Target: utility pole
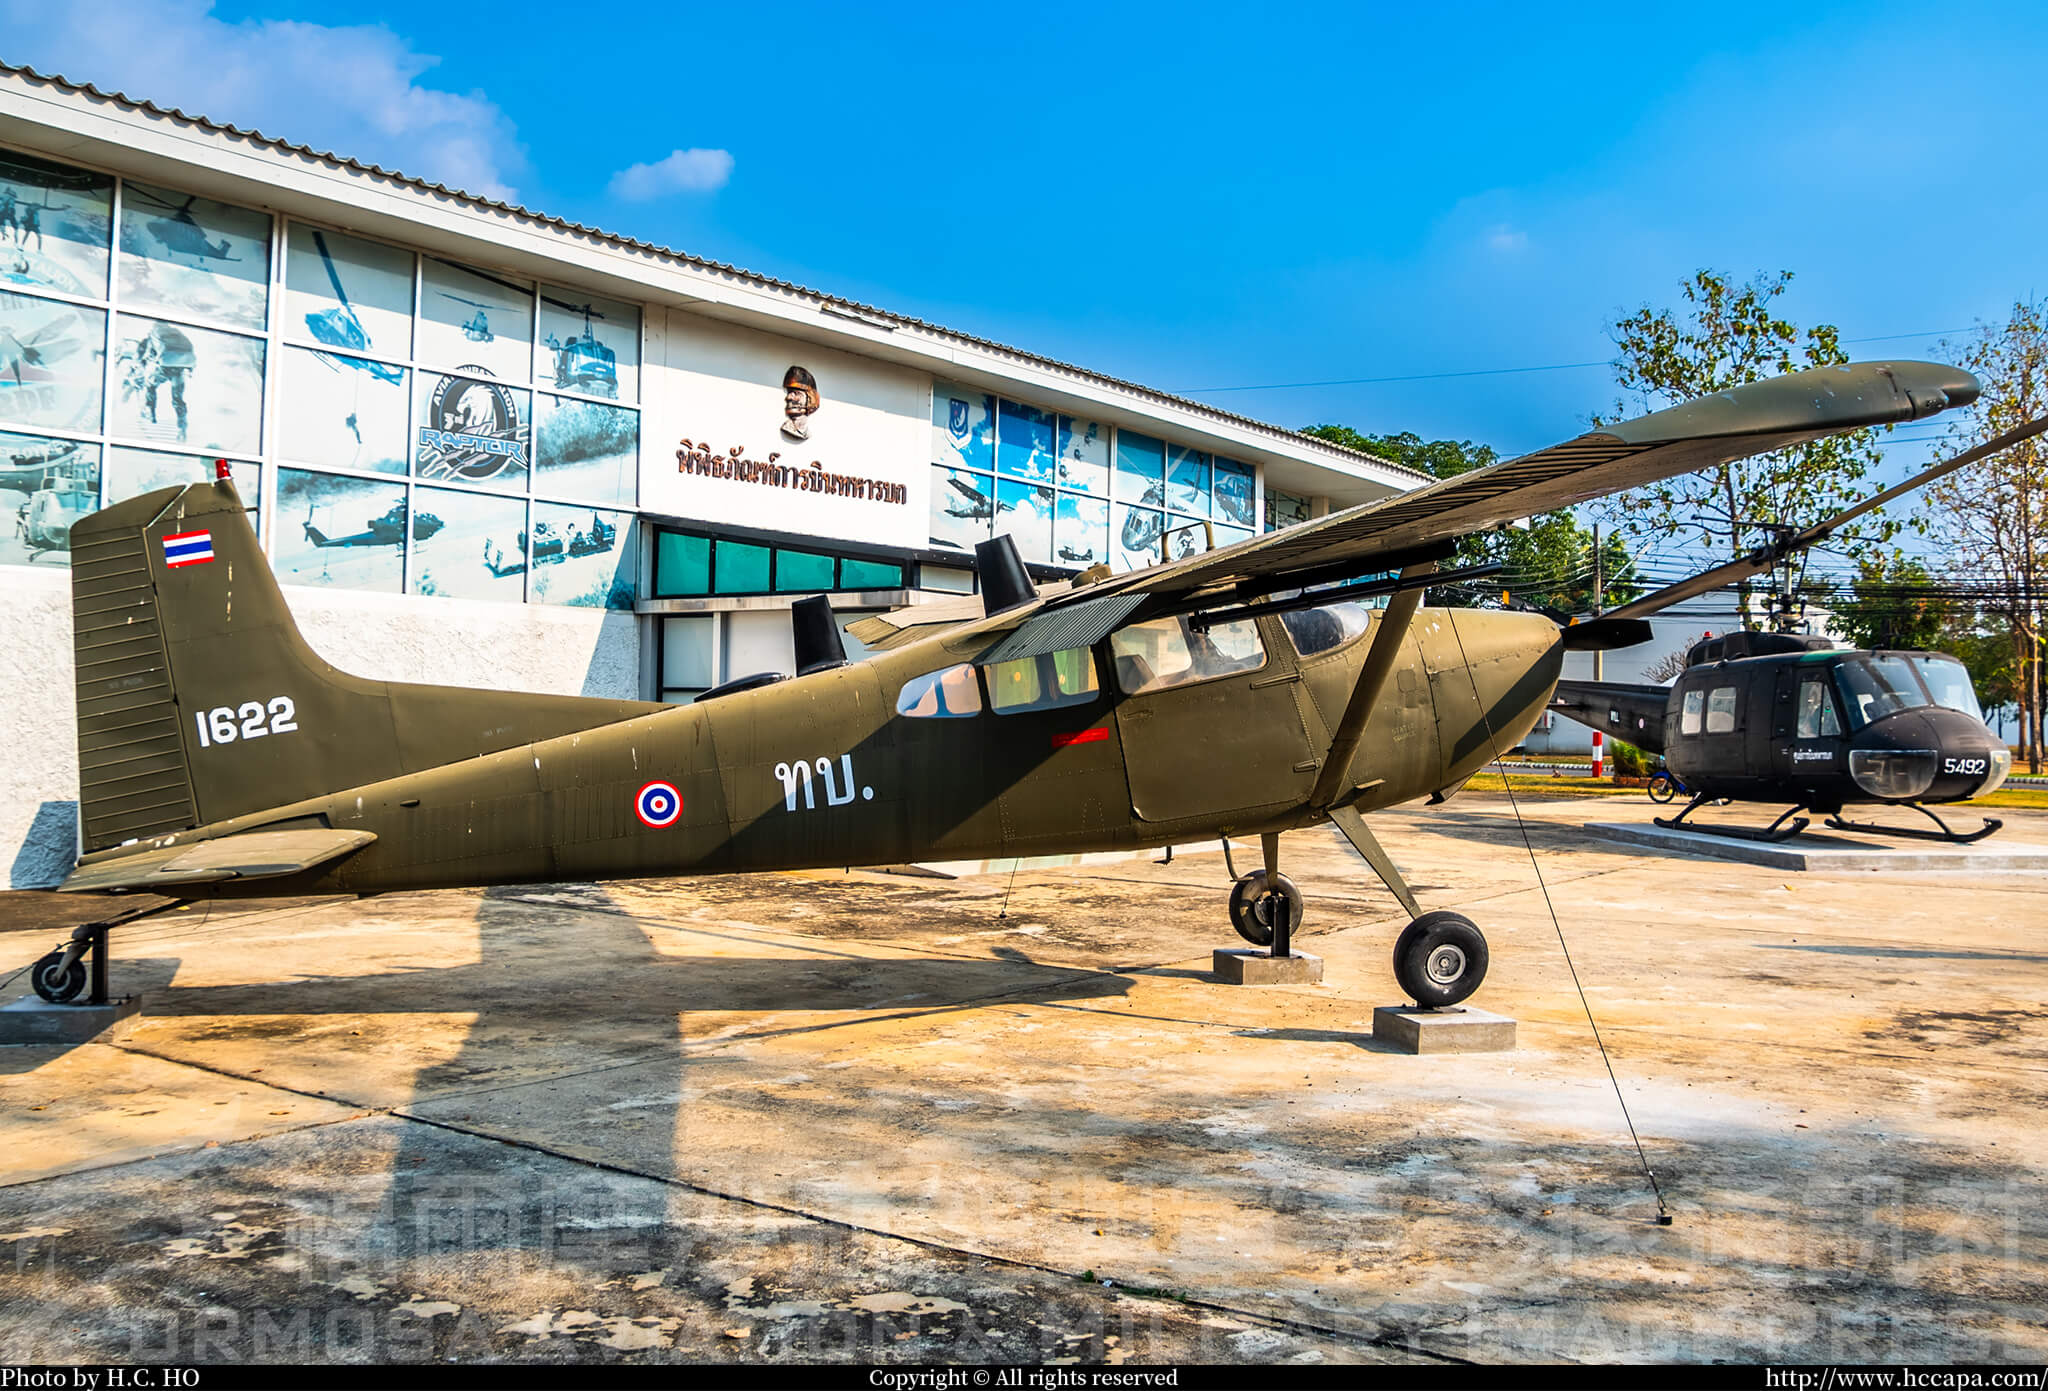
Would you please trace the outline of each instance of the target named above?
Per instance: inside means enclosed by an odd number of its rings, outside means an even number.
[[[1599,523],[1595,523],[1592,528],[1593,566],[1594,585],[1592,606],[1594,618],[1599,619],[1604,611],[1604,559],[1601,546]],[[1604,777],[1604,740],[1602,731],[1596,728],[1593,733],[1591,764],[1591,776],[1596,779]],[[1593,653],[1593,679],[1597,682],[1604,679],[1604,653],[1596,647]]]

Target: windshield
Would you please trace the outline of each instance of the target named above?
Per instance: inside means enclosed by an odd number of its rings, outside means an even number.
[[[1853,729],[1859,729],[1870,722],[1901,710],[1923,706],[1929,703],[1907,659],[1901,656],[1847,657],[1836,666],[1835,676]]]
[[[1333,650],[1357,638],[1368,629],[1368,617],[1357,603],[1339,602],[1311,609],[1289,611],[1281,615],[1282,621],[1299,654],[1306,658]]]
[[[1922,678],[1935,704],[1965,713],[1981,721],[1983,715],[1966,668],[1957,660],[1941,655],[1910,658]]]

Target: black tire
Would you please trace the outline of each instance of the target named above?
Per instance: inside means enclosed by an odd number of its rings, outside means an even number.
[[[39,959],[31,969],[32,984],[37,994],[46,1001],[55,1004],[67,1003],[79,995],[84,988],[86,980],[86,967],[82,957],[72,962],[68,969],[60,969],[65,953],[62,949],[52,952]]]
[[[1255,946],[1270,947],[1274,939],[1274,925],[1271,903],[1275,894],[1290,914],[1289,932],[1299,928],[1303,916],[1304,900],[1296,885],[1284,875],[1274,875],[1270,886],[1264,869],[1249,873],[1235,882],[1230,897],[1230,916],[1233,927],[1242,938]]]
[[[1438,910],[1416,918],[1402,932],[1394,948],[1393,961],[1396,980],[1409,997],[1426,1008],[1453,1005],[1475,993],[1487,973],[1489,958],[1486,941],[1476,925],[1462,915]]]
[[[1667,774],[1660,772],[1651,778],[1647,788],[1647,794],[1652,801],[1661,804],[1669,804],[1676,796],[1676,789]]]

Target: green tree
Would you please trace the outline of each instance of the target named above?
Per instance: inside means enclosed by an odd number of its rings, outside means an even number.
[[[1808,585],[1814,599],[1832,609],[1835,628],[1858,648],[1937,649],[1959,628],[1967,627],[1968,611],[1937,592],[1935,580],[1923,564],[1896,551],[1861,561],[1846,591],[1827,581]]]
[[[1452,605],[1499,604],[1504,592],[1517,601],[1578,615],[1595,608],[1592,534],[1567,510],[1531,518],[1530,525],[1463,537],[1449,566],[1461,567],[1497,561],[1505,567],[1499,576],[1475,582],[1468,592],[1448,587],[1433,592],[1433,601]],[[1500,461],[1493,447],[1468,441],[1426,441],[1412,432],[1370,436],[1347,426],[1324,424],[1301,432],[1394,462],[1444,480]],[[1633,560],[1622,538],[1611,533],[1600,541],[1604,572],[1600,607],[1615,607],[1638,593]]]
[[[1758,275],[1746,284],[1704,268],[1684,282],[1682,310],[1642,308],[1617,320],[1610,330],[1617,349],[1615,368],[1622,396],[1610,414],[1594,416],[1596,426],[1717,393],[1747,382],[1847,361],[1836,327],[1824,323],[1803,331],[1772,308],[1794,277],[1790,271]],[[1689,473],[1597,503],[1601,514],[1641,541],[1697,540],[1719,559],[1737,559],[1761,541],[1769,527],[1809,525],[1852,502],[1865,491],[1857,486],[1878,461],[1874,430],[1842,434],[1704,471]],[[1898,529],[1897,521],[1866,519],[1835,534],[1838,541],[1888,542]],[[1799,589],[1805,558],[1790,560],[1783,586],[1788,593]],[[1750,615],[1754,580],[1738,585],[1742,613]]]

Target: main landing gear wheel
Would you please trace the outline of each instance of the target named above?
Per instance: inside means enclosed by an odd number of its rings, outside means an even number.
[[[1236,881],[1231,892],[1229,909],[1232,925],[1242,938],[1255,946],[1270,947],[1274,941],[1275,913],[1284,909],[1289,914],[1287,925],[1290,933],[1299,926],[1303,915],[1303,897],[1293,881],[1279,873],[1269,877],[1264,869],[1249,873]]]
[[[73,1000],[85,988],[87,969],[82,958],[72,960],[67,969],[64,964],[66,953],[62,948],[51,952],[38,960],[31,969],[32,986],[40,997],[49,1003],[60,1004]]]
[[[1394,971],[1400,987],[1422,1007],[1451,1006],[1469,997],[1483,981],[1488,968],[1488,949],[1483,935],[1472,921],[1454,912],[1436,911],[1415,918],[1399,936],[1393,952]]]

